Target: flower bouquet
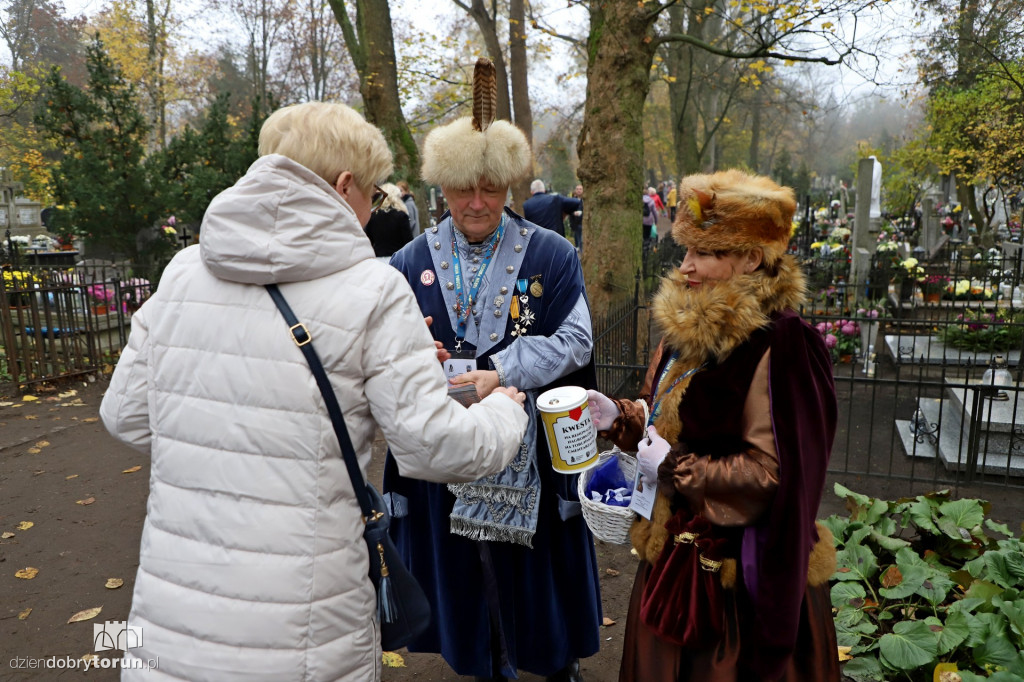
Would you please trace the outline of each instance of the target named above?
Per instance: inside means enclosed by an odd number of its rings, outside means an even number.
[[[961,279],[954,282],[950,281],[947,283],[944,294],[947,299],[959,301],[983,301],[994,300],[996,297],[995,293],[990,287],[986,287],[972,280],[965,279]]]
[[[1014,314],[1002,309],[991,311],[967,309],[956,318],[957,324],[948,326],[938,333],[939,338],[945,345],[962,350],[976,352],[993,352],[1008,351],[1020,347],[1024,333],[1024,329],[1020,325],[1024,320],[1024,314]]]
[[[109,313],[114,302],[114,293],[113,289],[104,284],[93,284],[86,288],[87,299],[94,314],[100,315]]]
[[[921,282],[921,287],[926,300],[937,302],[946,291],[950,281],[949,276],[934,274],[926,276]]]
[[[834,360],[847,363],[852,361],[852,356],[859,351],[861,343],[860,334],[860,325],[856,320],[843,320],[822,322],[816,325],[817,330],[822,336],[826,346],[832,354]]]

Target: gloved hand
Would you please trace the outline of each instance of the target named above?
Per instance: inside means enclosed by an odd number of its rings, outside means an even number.
[[[587,390],[590,415],[598,431],[603,431],[609,429],[617,418],[621,415],[616,403],[596,390]]]
[[[649,425],[648,430],[648,437],[638,443],[637,450],[638,467],[645,479],[655,483],[658,479],[658,467],[672,448],[668,441],[658,435],[654,425]]]

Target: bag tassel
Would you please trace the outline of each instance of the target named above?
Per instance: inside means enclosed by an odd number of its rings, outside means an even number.
[[[380,557],[380,573],[381,577],[378,589],[377,612],[382,623],[391,623],[395,622],[396,618],[394,598],[389,572],[384,556],[384,550],[382,544],[378,542],[377,547]]]

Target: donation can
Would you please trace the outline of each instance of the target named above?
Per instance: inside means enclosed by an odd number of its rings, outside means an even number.
[[[546,391],[537,398],[536,405],[542,420],[554,470],[560,473],[569,474],[584,471],[598,464],[597,431],[590,414],[587,391],[578,386],[565,386]]]

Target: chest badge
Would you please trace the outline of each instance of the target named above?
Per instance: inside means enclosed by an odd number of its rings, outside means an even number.
[[[420,276],[420,281],[423,286],[430,286],[436,281],[436,277],[433,271],[428,269],[423,271]]]

